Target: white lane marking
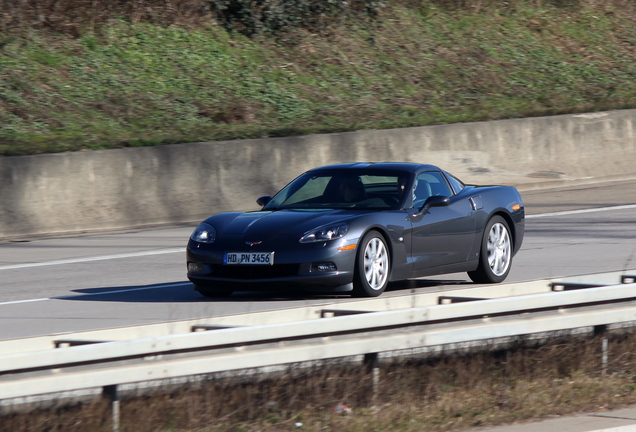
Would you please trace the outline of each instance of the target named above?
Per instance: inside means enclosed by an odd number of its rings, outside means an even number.
[[[50,298],[40,298],[38,299],[30,299],[24,300],[12,301],[0,303],[0,307],[2,305],[16,304],[34,302],[38,302],[48,300],[50,300]]]
[[[4,266],[0,266],[0,271],[4,270],[67,264],[105,260],[148,256],[172,253],[185,252],[184,248],[167,249],[156,251],[150,251],[134,253],[83,258],[62,260],[37,263],[20,264]],[[160,288],[165,288],[188,285],[189,282],[180,283],[122,290],[108,291],[92,293],[85,293],[66,296],[12,301],[6,302],[0,302],[0,306],[5,305],[44,301],[56,299],[64,299],[87,296],[113,294],[118,293]],[[533,218],[557,216],[616,210],[636,209],[636,205],[625,205],[609,207],[556,212],[533,215],[527,215],[526,218]]]
[[[535,218],[546,217],[559,216],[580,214],[607,211],[611,211],[632,209],[636,209],[636,204],[632,205],[627,205],[608,207],[597,208],[576,210],[547,213],[532,215],[527,215],[526,218]]]
[[[156,285],[145,287],[127,289],[119,290],[105,291],[90,293],[81,293],[63,296],[45,298],[21,300],[12,301],[4,302],[0,302],[0,306],[24,303],[45,301],[49,300],[66,299],[88,296],[104,295],[145,290],[153,289],[168,288],[190,285],[190,282],[180,282],[182,283],[177,283],[161,285]]]
[[[140,257],[173,253],[185,252],[185,248],[179,248],[177,249],[166,249],[154,251],[149,251],[125,254],[111,255],[92,257],[70,259],[44,262],[19,264],[0,266],[0,270],[6,270],[37,267],[56,265],[71,264],[96,261],[118,259],[136,257]]]
[[[62,260],[34,263],[16,264],[12,265],[0,266],[0,271],[6,270],[37,267],[44,266],[59,265],[88,262],[106,260],[148,256],[181,252],[185,252],[185,248],[177,248],[173,249],[166,249],[155,251],[151,251],[123,254],[102,256]],[[532,215],[526,215],[526,219],[545,217],[561,216],[596,212],[616,210],[636,209],[636,204],[632,205],[627,205],[608,207],[557,212]]]

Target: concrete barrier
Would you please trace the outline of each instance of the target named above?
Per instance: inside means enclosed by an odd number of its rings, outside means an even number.
[[[259,196],[274,193],[297,175],[313,167],[332,163],[356,161],[398,161],[431,163],[448,170],[468,183],[523,185],[531,183],[634,175],[636,163],[636,109],[606,112],[434,126],[252,140],[228,141],[0,158],[0,239],[123,228],[137,226],[196,222],[215,212],[256,209],[255,199]]]

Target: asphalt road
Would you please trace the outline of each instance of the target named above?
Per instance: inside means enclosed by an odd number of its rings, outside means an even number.
[[[190,318],[215,316],[347,301],[347,296],[313,296],[283,297],[275,293],[236,293],[228,299],[214,300],[204,298],[194,291],[185,277],[185,244],[194,226],[175,227],[45,239],[0,244],[0,340],[84,330],[142,324]],[[521,251],[515,258],[508,282],[636,268],[636,219],[633,215],[636,208],[636,181],[610,183],[536,191],[522,192],[528,215],[525,240]],[[403,295],[411,290],[446,290],[469,282],[465,274],[454,274],[393,285],[383,296]]]

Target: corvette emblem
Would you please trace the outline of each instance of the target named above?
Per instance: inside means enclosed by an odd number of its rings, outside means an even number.
[[[250,246],[252,246],[257,245],[262,243],[262,241],[257,241],[253,242],[251,241],[247,241],[244,243]]]

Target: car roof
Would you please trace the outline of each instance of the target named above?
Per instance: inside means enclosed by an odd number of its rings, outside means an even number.
[[[367,170],[371,169],[392,170],[399,170],[412,173],[431,170],[441,170],[440,168],[433,165],[402,162],[356,162],[354,163],[345,163],[329,165],[315,168],[309,171],[340,169],[363,169]]]

